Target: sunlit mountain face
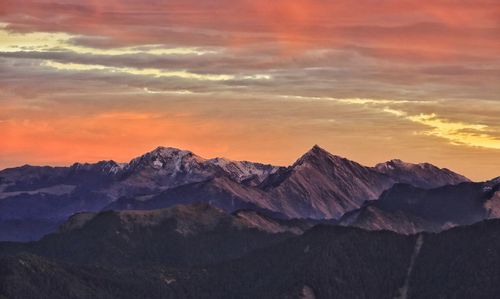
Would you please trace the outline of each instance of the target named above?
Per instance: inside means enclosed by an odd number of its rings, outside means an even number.
[[[410,162],[428,162],[455,170],[478,182],[497,176],[500,165],[500,21],[500,4],[496,1],[327,1],[283,0],[267,1],[121,0],[105,1],[83,0],[5,0],[0,2],[0,169],[24,164],[67,165],[75,161],[113,160],[124,162],[159,145],[187,148],[206,157],[226,157],[288,166],[313,144],[319,143],[330,152],[351,158],[366,165],[397,158]]]

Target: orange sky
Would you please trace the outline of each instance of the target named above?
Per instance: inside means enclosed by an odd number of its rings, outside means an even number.
[[[66,165],[76,161],[95,161],[103,159],[126,161],[159,145],[189,149],[205,157],[219,156],[287,165],[314,144],[319,144],[332,152],[368,165],[394,158],[415,162],[425,161],[460,172],[478,181],[500,175],[500,59],[500,6],[497,1],[313,1],[297,0],[255,1],[134,0],[88,1],[9,0],[0,2],[0,133],[0,168],[24,164]]]

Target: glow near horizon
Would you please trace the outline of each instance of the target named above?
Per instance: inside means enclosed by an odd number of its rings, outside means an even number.
[[[190,20],[172,12],[169,25],[154,17],[159,13],[168,14],[172,11],[166,7],[150,8],[138,2],[105,4],[84,1],[77,3],[94,13],[79,12],[57,6],[60,23],[40,22],[51,1],[27,2],[25,6],[7,6],[0,18],[0,62],[9,75],[0,79],[0,125],[8,138],[0,142],[3,158],[0,165],[12,165],[23,160],[61,163],[70,159],[85,159],[119,153],[111,148],[115,142],[127,144],[126,138],[142,139],[137,133],[156,127],[147,139],[137,141],[135,153],[152,145],[170,145],[243,158],[273,162],[277,157],[267,154],[270,150],[298,138],[297,146],[285,153],[287,161],[312,143],[329,140],[325,147],[346,143],[340,150],[362,159],[374,154],[381,158],[388,146],[394,146],[394,155],[404,155],[413,159],[431,159],[466,171],[479,162],[490,169],[489,175],[494,175],[495,165],[499,165],[500,122],[494,116],[497,106],[494,98],[496,65],[493,59],[498,48],[494,40],[484,38],[496,24],[489,19],[487,3],[475,3],[473,9],[464,5],[469,14],[463,15],[459,6],[450,7],[437,3],[424,5],[414,2],[412,8],[381,5],[374,15],[400,15],[404,22],[393,21],[379,24],[351,6],[349,20],[340,8],[326,4],[300,2],[293,4],[281,1],[271,4],[260,1],[250,4],[236,1],[225,5],[248,8],[233,16],[232,9],[219,11],[225,18]],[[378,152],[358,149],[353,145],[375,136],[370,132],[374,125],[383,131],[377,142],[385,144]],[[62,158],[55,146],[72,148],[71,143],[88,147],[93,156],[78,155]],[[90,150],[102,135],[97,128],[106,128],[107,135],[119,132],[105,147]],[[117,24],[111,13],[123,12],[132,15],[130,23]],[[346,132],[359,132],[357,139],[330,133],[337,128]],[[470,33],[471,41],[463,40],[462,30],[484,30],[481,34]],[[302,126],[315,134],[313,140],[298,135]],[[127,97],[120,109],[115,107],[113,95]],[[269,149],[259,139],[259,132],[265,128]],[[483,107],[470,112],[467,98]],[[187,11],[210,9],[185,3]],[[106,97],[99,100],[80,100],[85,95]],[[390,144],[391,137],[405,141],[405,145]],[[128,124],[120,123],[125,115],[133,115]],[[428,151],[424,155],[412,150],[414,146]],[[321,18],[327,13],[338,14],[339,18]],[[433,148],[443,150],[439,157],[433,157]],[[72,123],[61,127],[57,118]],[[275,111],[282,123],[276,122],[271,112]],[[477,79],[483,86],[476,88],[472,82]],[[407,35],[413,42],[400,43]],[[355,32],[344,35],[343,27]],[[166,137],[161,137],[163,129],[169,130]],[[133,102],[149,104],[141,108]],[[256,121],[265,121],[261,129]],[[103,45],[82,44],[88,41]],[[207,141],[222,137],[220,142]],[[368,34],[358,31],[363,26]],[[322,32],[331,29],[334,34]],[[153,16],[140,19],[149,13]]]

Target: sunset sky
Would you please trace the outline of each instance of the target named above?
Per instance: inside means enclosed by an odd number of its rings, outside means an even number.
[[[207,158],[216,156],[286,165],[316,144],[335,154],[369,165],[395,158],[411,162],[428,162],[457,171],[475,180],[484,180],[500,175],[500,0],[475,0],[415,1],[237,0],[0,0],[0,169],[24,164],[47,165],[67,165],[77,161],[91,162],[106,159],[125,162],[160,145],[188,149]]]

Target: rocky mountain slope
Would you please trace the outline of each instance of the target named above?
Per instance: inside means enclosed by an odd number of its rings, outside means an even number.
[[[468,180],[460,175],[427,164],[415,165],[404,163],[386,163],[386,167],[366,167],[347,159],[332,155],[319,147],[315,146],[290,166],[282,167],[242,161],[234,161],[222,158],[205,159],[189,151],[163,147],[158,148],[121,165],[113,161],[104,161],[93,164],[76,163],[70,167],[46,167],[24,166],[0,171],[0,240],[34,240],[51,231],[74,213],[107,209],[150,209],[165,208],[181,203],[206,202],[230,212],[241,209],[252,209],[281,218],[306,218],[325,219],[338,218],[347,212],[358,208],[366,201],[378,198],[382,192],[398,182],[410,182],[418,187],[434,187]],[[10,229],[15,222],[19,228],[14,232]],[[37,225],[37,230],[28,229]]]
[[[226,176],[215,177],[206,181],[187,184],[172,188],[146,199],[139,197],[124,197],[110,204],[106,209],[153,209],[167,207],[180,203],[199,202],[208,202],[227,211],[248,208],[263,209],[275,212],[289,218],[331,218],[342,214],[346,209],[359,207],[364,200],[370,196],[375,198],[384,188],[392,185],[392,180],[356,163],[358,170],[363,170],[367,176],[372,175],[379,180],[365,185],[352,183],[353,178],[360,175],[352,173],[341,164],[336,165],[329,159],[330,155],[318,147],[315,147],[289,168],[283,168],[276,173],[271,175],[261,184],[257,186],[249,186],[241,184]],[[342,200],[348,202],[352,199],[347,193],[349,189],[358,196],[358,200],[343,208]],[[333,176],[332,172],[344,177],[342,181]],[[377,192],[371,190],[375,188]]]
[[[403,183],[422,188],[434,188],[449,185],[455,185],[464,182],[470,182],[470,180],[463,176],[453,172],[445,168],[440,168],[428,163],[413,164],[404,162],[398,159],[394,159],[383,163],[378,164],[373,168],[378,172],[383,173],[389,176],[399,183]]]
[[[217,177],[205,181],[182,185],[178,187],[169,189],[151,197],[124,197],[110,204],[106,209],[151,209],[167,207],[183,202],[208,202],[227,211],[231,211],[243,208],[261,208],[289,218],[303,218],[326,219],[338,218],[347,212],[360,207],[364,201],[376,199],[384,191],[399,181],[395,174],[390,175],[380,172],[375,168],[366,167],[344,158],[332,155],[316,145],[288,168],[279,168],[267,174],[260,184],[254,185],[243,184],[227,176]],[[453,184],[467,179],[459,175],[454,175],[448,170],[443,170],[436,167],[424,167],[414,166],[418,169],[413,180],[417,186],[439,186],[445,183]],[[411,172],[407,170],[401,180],[407,182]]]
[[[103,161],[93,164],[76,163],[69,167],[50,167],[24,166],[0,171],[0,240],[28,240],[37,239],[47,233],[74,213],[85,211],[98,211],[117,199],[125,195],[130,196],[146,197],[160,193],[165,190],[218,177],[226,177],[243,186],[259,184],[268,175],[276,171],[279,167],[257,163],[234,161],[221,158],[207,160],[187,151],[171,148],[160,147],[134,159],[130,163],[120,164],[113,161]],[[18,233],[13,233],[9,228],[12,223],[20,223]],[[39,230],[29,230],[35,223],[39,225]]]
[[[318,146],[314,146],[313,148],[296,161],[293,165],[286,169],[270,176],[262,183],[262,188],[269,196],[277,201],[276,205],[280,212],[291,217],[304,218],[336,218],[348,211],[357,208],[366,200],[376,199],[382,191],[390,187],[395,182],[388,177],[347,159],[332,155]]]
[[[343,216],[340,221],[341,225],[361,227],[365,229],[376,230],[385,229],[407,234],[423,231],[440,231],[455,226],[471,224],[482,220],[500,217],[500,180],[497,179],[482,183],[464,183],[431,189],[424,189],[405,184],[397,184],[383,193],[378,200],[367,203],[359,209],[350,212]]]

